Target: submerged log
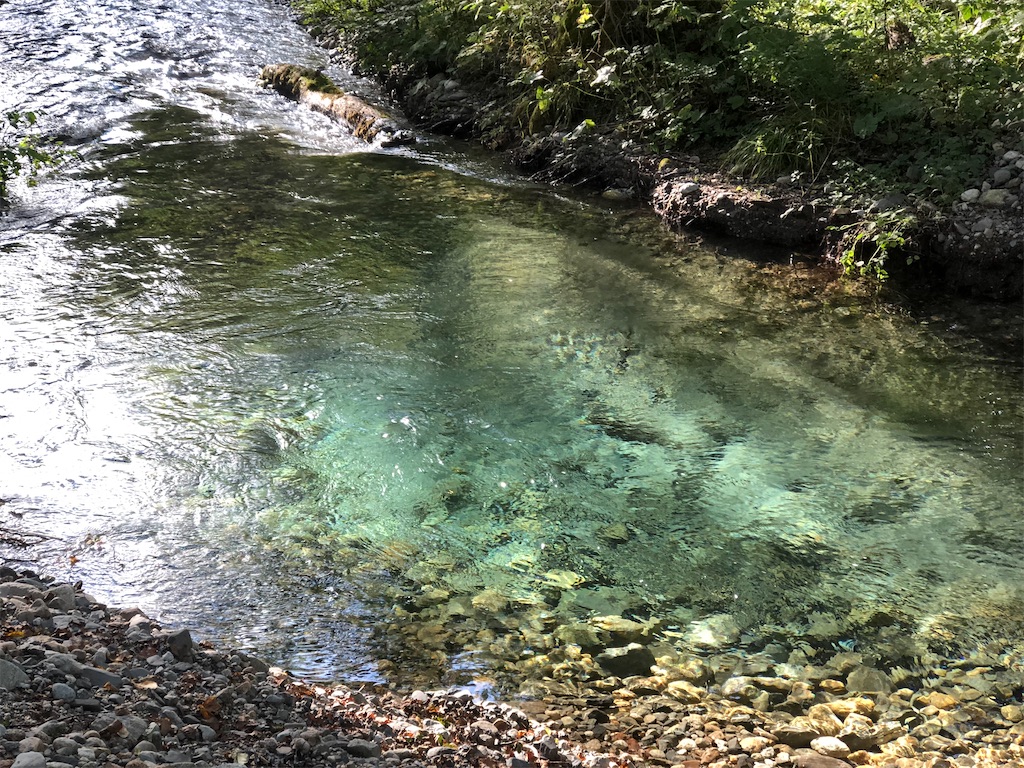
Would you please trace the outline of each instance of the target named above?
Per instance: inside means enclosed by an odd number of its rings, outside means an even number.
[[[410,131],[402,127],[394,117],[356,97],[345,93],[320,71],[292,64],[280,63],[262,67],[261,80],[281,94],[308,106],[348,125],[355,136],[369,142],[379,142],[383,147],[412,143],[415,139]]]

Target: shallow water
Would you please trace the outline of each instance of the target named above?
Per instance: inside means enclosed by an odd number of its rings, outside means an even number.
[[[106,1],[73,5],[15,2],[4,6],[4,106],[40,109],[44,127],[68,137],[81,156],[20,197],[0,221],[0,526],[50,536],[25,555],[116,604],[138,603],[165,622],[191,625],[207,637],[253,648],[312,678],[520,684],[522,658],[587,638],[596,615],[645,621],[657,637],[686,650],[788,653],[799,648],[855,647],[887,665],[995,649],[1019,659],[1024,639],[1022,408],[1019,350],[985,343],[953,312],[929,320],[839,294],[797,301],[760,265],[690,245],[673,251],[648,222],[530,186],[435,142],[404,152],[370,151],[326,121],[256,87],[254,72],[265,61],[294,60],[325,66],[342,81],[366,88],[328,63],[279,6],[253,0],[223,5],[177,0],[153,7]],[[1013,338],[1014,315],[992,308],[986,332]]]

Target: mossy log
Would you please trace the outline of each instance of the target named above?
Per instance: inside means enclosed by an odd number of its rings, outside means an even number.
[[[402,127],[394,117],[356,97],[345,93],[320,71],[292,64],[280,63],[262,67],[261,80],[281,94],[308,106],[348,125],[355,136],[368,142],[379,142],[383,147],[411,143],[415,140],[410,131]]]

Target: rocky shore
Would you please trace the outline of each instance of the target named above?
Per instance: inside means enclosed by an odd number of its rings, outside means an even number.
[[[664,669],[645,646],[635,643],[606,651],[602,664],[620,671],[571,694],[551,693],[510,705],[479,701],[458,690],[397,695],[307,684],[247,654],[197,643],[187,629],[165,630],[136,609],[109,609],[73,585],[0,567],[0,768],[199,766],[343,765],[513,768],[647,766],[770,768],[840,768],[851,765],[934,768],[1024,766],[1024,715],[1020,702],[1024,673],[996,655],[934,670],[911,688],[842,648],[824,666],[791,670],[792,676],[755,668],[718,681],[712,664],[701,657]]]

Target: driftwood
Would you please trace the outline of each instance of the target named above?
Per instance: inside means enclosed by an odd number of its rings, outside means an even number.
[[[347,124],[355,136],[368,142],[376,142],[384,146],[390,146],[412,143],[415,139],[410,131],[402,127],[394,117],[356,97],[345,93],[320,71],[292,64],[281,63],[265,66],[261,72],[261,79],[280,94]]]

